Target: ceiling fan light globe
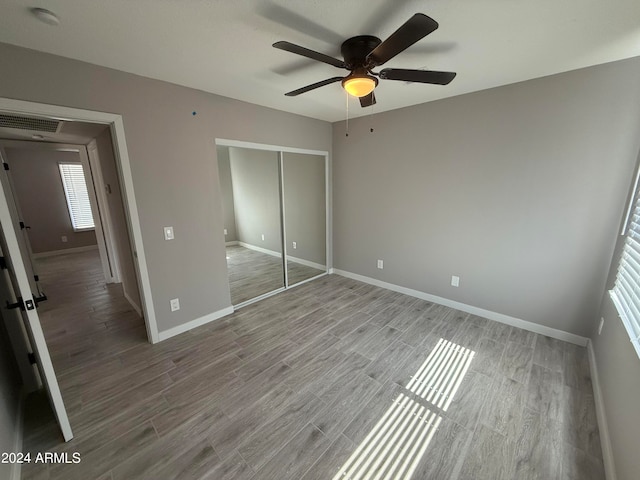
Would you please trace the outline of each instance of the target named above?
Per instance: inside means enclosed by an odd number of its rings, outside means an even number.
[[[375,77],[365,76],[359,77],[347,77],[342,83],[344,89],[351,95],[357,97],[364,97],[370,94],[375,88],[377,84],[377,80]]]

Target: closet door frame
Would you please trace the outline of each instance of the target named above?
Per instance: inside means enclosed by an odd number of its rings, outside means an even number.
[[[284,290],[298,286],[330,273],[332,262],[332,243],[331,212],[330,163],[329,152],[325,151],[256,143],[229,139],[215,138],[215,146],[231,147],[278,152],[280,203],[282,255],[284,280],[284,288],[267,293],[233,306],[235,310],[279,293]],[[283,163],[285,153],[289,153],[319,156],[324,157],[325,191],[325,272],[292,285],[288,285],[287,258],[284,200]]]

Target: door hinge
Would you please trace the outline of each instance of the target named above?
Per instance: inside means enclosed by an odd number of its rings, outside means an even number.
[[[29,361],[31,365],[35,365],[37,362],[36,357],[34,353],[31,352],[27,354],[28,358]]]
[[[35,282],[39,282],[39,276],[34,274],[34,280]]]
[[[25,225],[26,224],[22,221],[20,221],[19,224],[21,229],[29,229],[32,227]]]
[[[4,162],[3,161],[3,166],[4,170],[9,170],[10,168],[8,163]]]
[[[5,269],[9,268],[7,266],[6,260],[4,256],[0,256],[0,269]]]

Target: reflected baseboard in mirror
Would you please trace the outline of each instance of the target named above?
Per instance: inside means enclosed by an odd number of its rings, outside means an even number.
[[[287,259],[287,272],[289,285],[293,285],[315,277],[326,273],[326,267],[320,269],[296,262],[293,258],[288,256]]]

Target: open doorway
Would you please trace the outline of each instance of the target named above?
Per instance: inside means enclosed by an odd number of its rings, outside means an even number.
[[[61,376],[68,367],[83,362],[97,344],[108,338],[115,324],[107,312],[117,313],[120,321],[127,319],[130,336],[146,342],[146,334],[141,313],[140,299],[122,201],[120,183],[117,177],[111,135],[108,126],[65,121],[60,134],[35,136],[44,138],[39,141],[8,139],[17,136],[11,128],[0,127],[0,154],[5,168],[2,173],[5,189],[10,191],[22,237],[25,242],[31,268],[35,274],[40,297],[45,292],[49,299],[42,305],[41,318],[46,337],[53,346],[62,345],[52,355]],[[69,135],[69,131],[81,133],[73,136],[80,144],[56,143],[60,137]],[[97,334],[102,339],[86,341]],[[103,315],[96,315],[99,308]]]
[[[9,205],[0,225],[7,235],[18,239],[4,253],[19,271],[22,267],[27,271],[38,315],[32,319],[42,331],[46,357],[52,360],[51,370],[64,400],[53,406],[55,414],[49,417],[51,435],[43,435],[42,415],[32,415],[40,418],[38,438],[30,438],[25,430],[25,448],[43,451],[60,441],[60,429],[56,418],[61,407],[69,418],[74,433],[83,431],[87,415],[108,406],[117,367],[122,366],[118,354],[137,346],[142,348],[159,341],[149,282],[121,116],[24,102],[0,98],[0,155],[4,164],[0,193]],[[72,208],[83,185],[90,204],[89,213],[75,212]],[[26,283],[19,301],[31,303],[29,287]],[[26,425],[32,416],[27,402],[25,415]],[[41,412],[43,403],[31,402]],[[27,340],[26,346],[33,351],[35,346]],[[72,438],[69,429],[64,439]]]

